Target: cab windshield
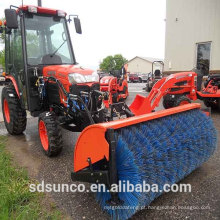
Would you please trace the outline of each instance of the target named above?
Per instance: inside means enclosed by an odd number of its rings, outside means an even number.
[[[67,28],[66,23],[64,18],[48,16],[37,15],[33,14],[31,15],[25,14],[25,27],[27,55],[27,59],[28,65],[52,65],[71,64],[75,64],[74,59],[72,51],[70,45],[70,41],[69,36],[67,33]]]

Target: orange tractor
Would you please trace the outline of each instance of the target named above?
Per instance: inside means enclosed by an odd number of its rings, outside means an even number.
[[[74,149],[72,180],[98,184],[103,182],[108,190],[96,192],[97,199],[103,209],[108,212],[113,219],[128,219],[140,208],[149,204],[162,193],[164,185],[178,182],[206,161],[213,153],[216,147],[216,132],[212,122],[200,109],[200,104],[189,104],[165,110],[154,112],[162,97],[169,92],[170,87],[183,80],[192,77],[193,73],[177,74],[161,80],[157,82],[147,98],[139,94],[129,108],[125,103],[113,103],[110,110],[104,104],[107,92],[101,92],[98,74],[91,70],[81,68],[77,64],[74,54],[67,23],[74,17],[76,32],[81,33],[80,21],[77,16],[67,15],[64,11],[34,6],[23,6],[19,7],[11,6],[5,13],[6,22],[5,26],[0,28],[6,35],[5,45],[6,57],[6,79],[9,84],[2,89],[2,108],[5,126],[11,135],[20,135],[26,128],[26,111],[30,112],[33,117],[39,117],[38,124],[38,129],[43,151],[48,156],[54,156],[60,153],[63,147],[61,127],[68,130],[81,132]],[[126,191],[118,192],[112,190],[112,186],[121,182],[130,183],[143,186],[144,181],[150,185],[157,184],[160,190],[158,192],[142,193],[136,191],[130,192]],[[197,92],[188,88],[192,95]],[[112,92],[109,92],[110,105]]]
[[[170,84],[169,89],[164,97],[163,102],[163,104],[164,108],[168,108],[185,104],[191,103],[191,100],[195,100],[199,99],[203,101],[206,106],[215,109],[219,109],[220,111],[220,75],[214,74],[209,76],[205,83],[204,84],[204,88],[202,88],[202,81],[203,75],[202,75],[198,72],[199,73],[191,72],[184,72],[182,73],[174,74],[167,78],[168,82],[172,82],[172,76],[179,79],[178,82],[177,82]]]
[[[124,101],[128,96],[129,95],[128,90],[127,73],[127,69],[128,65],[126,64],[120,69],[122,70],[111,70],[109,76],[104,76],[100,81],[100,87],[102,92],[106,92],[107,94],[106,98],[107,97],[104,101],[105,104],[107,108],[114,103],[118,103],[120,101]]]

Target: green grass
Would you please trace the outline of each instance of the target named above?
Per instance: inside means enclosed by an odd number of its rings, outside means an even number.
[[[60,212],[53,207],[47,208],[41,203],[44,201],[44,193],[33,192],[35,193],[29,191],[29,184],[34,182],[30,180],[25,170],[16,166],[12,164],[12,159],[10,154],[5,150],[5,146],[7,142],[7,138],[0,135],[0,220],[14,219],[18,220],[47,219],[64,219]]]

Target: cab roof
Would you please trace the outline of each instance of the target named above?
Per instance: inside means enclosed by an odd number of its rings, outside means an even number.
[[[61,12],[63,12],[65,15],[65,17],[67,13],[61,10],[59,10],[48,8],[38,6],[28,5],[22,5],[24,6],[20,6],[18,9],[18,11],[22,10],[23,11],[29,11],[29,8],[35,8],[37,9],[37,13],[40,14],[46,14],[53,15],[57,15],[58,11]]]

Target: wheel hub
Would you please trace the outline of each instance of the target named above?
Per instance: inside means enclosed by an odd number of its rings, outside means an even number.
[[[5,118],[7,123],[10,123],[10,113],[9,109],[8,102],[5,98],[4,100],[4,104],[3,102],[4,108],[4,112]]]
[[[39,123],[39,133],[42,145],[45,151],[47,151],[49,147],[48,139],[47,130],[44,122],[41,120]]]

